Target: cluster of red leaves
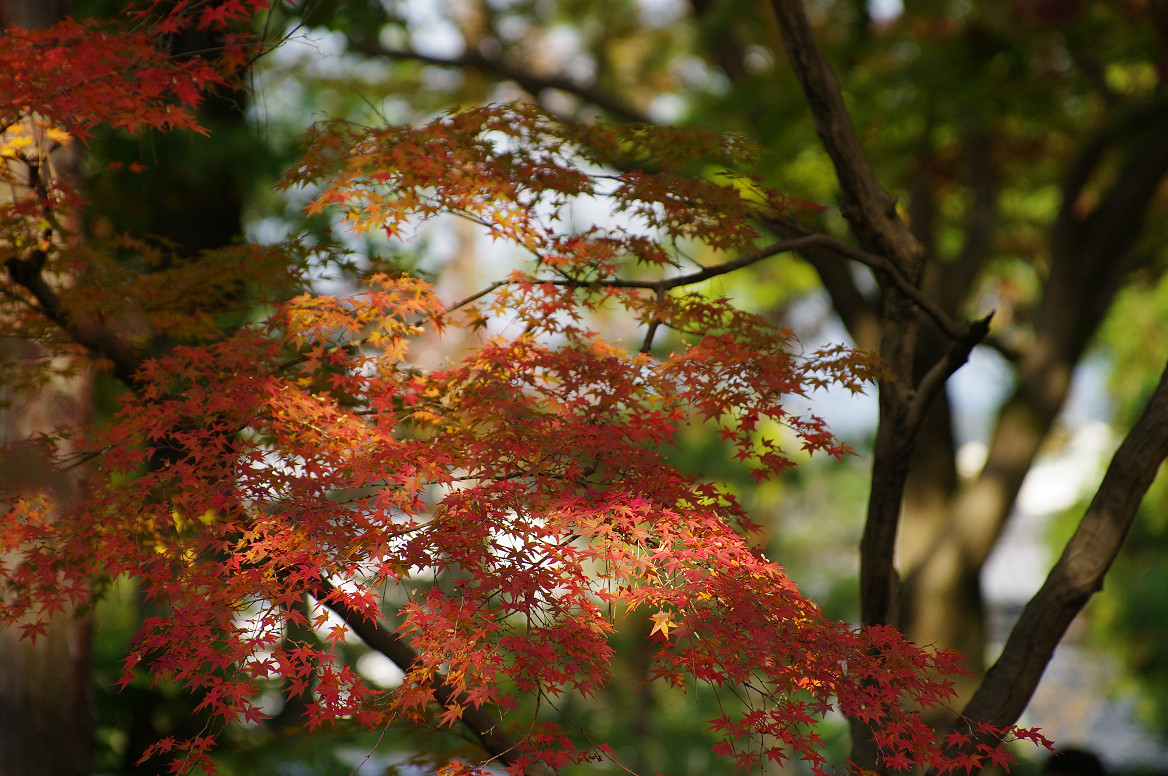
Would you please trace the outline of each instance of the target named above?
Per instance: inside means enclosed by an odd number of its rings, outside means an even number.
[[[208,88],[234,75],[252,53],[250,37],[225,35],[222,50],[178,59],[168,49],[168,38],[192,30],[224,30],[249,21],[270,4],[265,0],[230,0],[214,3],[150,1],[126,11],[138,23],[113,27],[91,20],[65,19],[49,27],[30,30],[11,26],[0,34],[0,130],[34,115],[83,138],[98,124],[131,130],[142,128],[200,130],[193,113]]]
[[[66,19],[48,28],[29,30],[14,27],[6,30],[0,43],[0,94],[3,100],[0,106],[5,127],[31,115],[39,115],[83,137],[93,125],[104,124],[133,130],[143,126],[163,128],[195,128],[195,122],[189,109],[200,101],[206,84],[221,76],[205,61],[196,59],[176,63],[160,46],[153,32],[106,32],[93,22]]]
[[[0,30],[0,181],[8,185],[8,195],[0,206],[0,257],[6,260],[42,254],[38,270],[59,281],[54,291],[63,293],[74,321],[83,326],[110,311],[95,289],[75,285],[72,279],[84,275],[100,288],[100,275],[109,268],[128,274],[111,255],[141,254],[147,263],[153,250],[143,245],[89,246],[63,258],[51,247],[71,238],[78,221],[72,217],[83,204],[70,176],[58,170],[59,153],[74,137],[84,141],[98,125],[133,132],[143,130],[186,130],[202,132],[195,113],[208,90],[232,84],[261,45],[247,30],[269,0],[228,0],[212,3],[183,0],[144,0],[128,4],[118,21],[65,18],[46,28],[28,29],[12,26]],[[192,320],[193,296],[220,287],[217,277],[196,277],[188,266],[185,273],[139,273],[131,285],[167,284],[167,291],[183,293],[183,303],[150,317],[150,334],[209,329],[205,311],[201,320]],[[33,342],[57,339],[54,322],[37,315],[5,272],[0,275],[0,314],[9,332]],[[30,373],[5,376],[5,382],[28,387],[43,381],[53,354],[19,359],[13,369]],[[207,33],[215,43],[194,54],[175,55],[172,44],[179,35]],[[111,314],[126,321],[112,328],[128,330],[131,339],[140,334],[147,319],[123,306]],[[199,274],[211,263],[227,270],[241,260],[238,256],[222,262],[199,262]],[[158,303],[161,296],[143,288],[135,299]],[[122,301],[137,289],[123,287],[116,299]],[[42,370],[35,375],[25,367]]]
[[[919,649],[889,629],[855,629],[826,620],[775,565],[749,545],[750,519],[729,494],[676,472],[662,454],[687,422],[713,422],[761,480],[789,467],[778,436],[792,432],[804,448],[838,456],[846,452],[817,419],[791,416],[783,400],[830,381],[856,389],[873,367],[847,349],[799,355],[789,334],[720,300],[627,281],[621,272],[664,273],[681,264],[677,245],[700,241],[730,252],[755,246],[751,215],[793,204],[738,178],[719,183],[667,164],[657,173],[613,171],[625,159],[737,155],[741,147],[695,133],[653,133],[567,126],[525,107],[492,107],[446,116],[420,128],[358,131],[343,125],[317,131],[287,185],[313,185],[317,209],[338,208],[357,229],[383,228],[393,235],[416,219],[448,213],[471,218],[533,258],[531,270],[512,274],[483,308],[445,308],[427,284],[409,277],[373,276],[350,298],[305,294],[277,307],[265,321],[204,344],[177,347],[142,367],[137,390],[90,445],[102,454],[88,497],[46,520],[51,493],[30,492],[7,513],[0,551],[21,553],[6,575],[5,619],[87,601],[93,579],[131,576],[170,613],[145,623],[126,662],[125,682],[139,668],[203,691],[203,705],[224,723],[258,718],[257,694],[278,679],[310,696],[309,725],[347,718],[372,728],[396,720],[452,726],[471,708],[501,710],[517,743],[512,770],[540,761],[553,767],[597,756],[553,718],[521,720],[517,699],[526,693],[550,709],[564,693],[592,694],[607,677],[614,611],[652,611],[657,679],[683,685],[697,681],[750,695],[748,713],[711,721],[725,738],[717,751],[745,765],[796,756],[826,774],[814,723],[832,711],[868,721],[892,766],[960,767],[936,742],[918,713],[945,700],[960,665],[954,655]],[[310,593],[324,606],[358,613],[406,639],[417,655],[399,688],[376,692],[339,658],[336,644],[348,632],[321,607],[302,606]],[[633,353],[592,331],[591,310],[620,307],[644,325],[679,331],[669,354]],[[605,197],[640,226],[564,234],[554,228],[560,210],[579,197]],[[481,346],[447,368],[422,369],[409,350],[451,326],[486,327]],[[178,767],[209,766],[209,739],[159,742],[153,753],[179,753]],[[309,625],[323,637],[294,638]]]

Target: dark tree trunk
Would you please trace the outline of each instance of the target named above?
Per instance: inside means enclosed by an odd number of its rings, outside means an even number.
[[[23,639],[20,628],[0,629],[0,771],[6,776],[86,776],[91,773],[92,743],[91,619],[79,611],[58,612],[37,640]],[[89,414],[90,384],[88,374],[58,379],[40,389],[38,395],[13,397],[13,403],[0,414],[0,444],[11,443],[50,431],[62,422],[83,422]],[[19,445],[10,449],[0,479],[45,477],[63,504],[75,496],[82,485],[80,472],[53,472],[32,451]],[[65,13],[65,0],[0,0],[0,29],[11,25],[32,28],[48,26]],[[69,148],[53,155],[57,175],[73,175]],[[14,343],[0,359],[22,358],[23,343]]]

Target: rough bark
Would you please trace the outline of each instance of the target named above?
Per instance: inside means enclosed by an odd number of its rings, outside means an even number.
[[[920,287],[926,250],[897,213],[895,199],[880,185],[860,144],[835,77],[814,36],[800,0],[772,0],[786,53],[806,96],[819,135],[835,169],[841,188],[841,210],[862,247],[885,258],[893,269],[878,274],[882,289],[880,356],[888,372],[879,384],[879,415],[866,520],[860,547],[860,620],[867,625],[890,624],[898,618],[899,579],[893,562],[904,493],[915,439],[928,408],[950,374],[964,362],[972,346],[984,336],[988,320],[960,331],[944,354],[916,381],[918,308],[913,295],[890,280],[897,275],[916,289]],[[863,768],[876,769],[882,766],[867,724],[853,720],[852,762]]]
[[[841,186],[841,210],[864,248],[886,258],[911,284],[919,282],[924,250],[896,213],[896,201],[879,183],[862,148],[843,101],[839,84],[816,41],[799,0],[772,0],[786,52],[810,106],[816,129],[833,163]],[[880,384],[880,419],[877,435],[868,513],[861,545],[861,619],[868,624],[888,623],[892,615],[897,581],[893,564],[893,551],[900,513],[901,496],[907,471],[907,428],[909,423],[917,310],[903,292],[885,283],[881,313],[883,324],[879,353],[889,372]]]

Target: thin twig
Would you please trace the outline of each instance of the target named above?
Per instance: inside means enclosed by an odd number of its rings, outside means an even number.
[[[389,59],[413,61],[443,67],[473,69],[494,73],[515,83],[534,96],[545,90],[552,89],[570,94],[605,111],[615,117],[631,123],[651,124],[652,120],[638,109],[603,91],[562,76],[542,76],[520,68],[495,57],[487,57],[470,49],[458,57],[440,57],[422,54],[412,50],[387,48],[375,40],[366,40],[356,45],[356,50],[368,56],[377,56]]]

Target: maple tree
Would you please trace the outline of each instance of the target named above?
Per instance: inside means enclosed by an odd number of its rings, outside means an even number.
[[[796,756],[825,773],[815,722],[834,710],[854,721],[878,757],[857,766],[970,770],[1009,759],[1002,737],[1041,738],[994,711],[974,714],[939,742],[919,714],[946,702],[961,664],[953,653],[916,647],[884,623],[889,565],[866,570],[865,628],[828,621],[752,543],[753,523],[728,492],[676,472],[662,455],[686,423],[711,423],[759,481],[790,467],[784,444],[838,457],[848,452],[816,418],[789,414],[784,399],[832,383],[856,390],[873,378],[905,415],[890,444],[910,438],[925,404],[985,332],[986,322],[952,322],[922,295],[910,260],[919,253],[844,129],[824,121],[867,251],[804,231],[767,244],[762,224],[798,229],[801,204],[736,173],[750,160],[750,145],[693,131],[579,125],[521,105],[456,111],[418,127],[369,129],[336,122],[315,128],[284,185],[312,192],[311,211],[340,213],[350,229],[400,236],[420,220],[447,214],[469,219],[528,261],[519,269],[466,300],[442,300],[420,279],[356,261],[340,246],[300,242],[226,249],[179,261],[136,239],[81,246],[60,224],[79,197],[51,174],[37,131],[56,143],[103,123],[159,129],[187,126],[202,89],[234,77],[253,49],[230,44],[220,59],[180,60],[157,55],[162,35],[249,19],[264,3],[149,5],[145,24],[123,33],[76,25],[9,33],[25,61],[53,63],[67,46],[74,61],[101,63],[102,89],[65,77],[40,88],[32,74],[7,86],[4,151],[14,183],[28,191],[3,213],[7,258],[5,326],[44,348],[13,381],[95,357],[129,388],[111,422],[97,430],[66,428],[37,440],[51,461],[67,442],[84,446],[93,469],[85,497],[66,505],[38,481],[9,487],[2,543],[7,554],[5,616],[35,637],[46,615],[90,600],[97,585],[127,574],[170,612],[145,623],[126,661],[126,683],[137,669],[199,689],[217,727],[259,717],[259,690],[277,680],[305,701],[308,726],[346,718],[374,728],[396,719],[472,730],[487,756],[451,772],[498,762],[517,772],[613,755],[555,714],[564,693],[594,693],[606,674],[615,615],[635,609],[651,611],[655,680],[748,692],[748,710],[710,722],[724,736],[716,751],[744,765]],[[907,397],[906,353],[885,352],[879,363],[846,347],[803,353],[789,332],[690,287],[782,253],[814,245],[830,245],[889,277],[889,302],[907,328],[922,309],[953,337],[953,348]],[[333,648],[351,631],[406,672],[401,686],[384,693],[368,686]],[[410,349],[451,329],[476,332],[480,344],[441,368],[419,366]],[[174,755],[174,769],[209,768],[215,729],[190,740],[160,740],[149,753]],[[629,225],[567,230],[572,203],[600,199]],[[803,74],[813,102],[840,103],[833,81],[812,67]],[[813,54],[817,48],[791,7],[779,9],[793,48]],[[631,348],[600,332],[606,315],[634,322],[641,334]],[[312,277],[341,274],[361,287],[345,297],[315,293]],[[874,510],[898,506],[904,472],[889,471]],[[269,309],[253,324],[223,330],[215,312]],[[696,268],[684,258],[691,243],[705,243],[725,258]],[[896,517],[881,513],[869,522],[885,547]],[[324,643],[288,637],[305,625],[330,629]],[[1143,473],[1113,485],[1139,495]],[[521,696],[534,697],[538,715],[519,709]]]
[[[187,80],[187,96],[199,99],[200,121],[212,119],[218,145],[223,143],[223,105],[231,90],[219,89],[206,101],[185,72],[207,74],[211,71],[199,57],[207,42],[230,32],[214,27],[176,38],[110,27],[104,32],[91,22],[67,22],[45,31],[69,7],[77,14],[96,4],[8,0],[0,3],[0,30],[13,26],[5,47],[5,93],[13,98],[3,116],[17,122],[4,134],[6,199],[22,197],[31,214],[37,209],[28,189],[38,173],[53,177],[51,196],[74,199],[77,180],[88,197],[107,202],[116,201],[92,187],[93,158],[103,158],[111,131],[100,132],[102,117],[132,123],[140,111],[166,111],[164,96],[170,82]],[[45,637],[20,640],[16,627],[0,631],[0,663],[5,667],[0,684],[0,757],[7,773],[89,773],[104,766],[102,728],[131,709],[135,719],[159,719],[153,691],[137,689],[122,696],[136,699],[109,715],[107,681],[102,681],[103,641],[109,634],[89,604],[61,611],[45,627]],[[22,443],[30,434],[49,431],[69,418],[79,421],[100,412],[103,379],[94,380],[90,370],[43,369],[35,339],[5,337],[4,384],[0,386],[0,480],[33,478],[51,484],[58,498],[66,499],[84,479],[83,466],[52,472],[33,447]],[[102,229],[106,216],[88,207],[79,217],[77,207],[64,207],[50,214],[66,223],[55,236],[33,217],[22,228],[5,234],[26,246],[41,238],[46,242],[84,227]],[[91,121],[97,137],[86,136],[84,150],[70,143],[67,133],[22,110],[23,100],[41,110]],[[154,158],[148,173],[129,157],[123,178],[133,181],[160,175],[168,181],[167,198],[151,202],[175,202],[181,177]],[[123,69],[138,62],[157,83],[142,95],[117,83],[135,75]],[[201,230],[198,246],[216,245],[207,217],[181,219]],[[231,195],[220,176],[216,182],[215,208],[202,207],[203,212],[222,213]],[[185,131],[169,132],[189,159],[196,146]],[[150,251],[157,261],[176,250],[177,243],[159,241]],[[151,231],[180,241],[185,236],[159,222]],[[125,756],[131,764],[143,746],[133,733]],[[18,307],[7,323],[38,323]],[[20,390],[23,380],[12,373],[26,370],[35,379],[30,390]],[[50,285],[58,289],[72,285],[66,276],[54,274]],[[187,111],[168,111],[186,127],[193,122]],[[215,166],[203,163],[199,174],[210,181]],[[6,241],[5,259],[24,253]],[[238,235],[238,220],[220,240]],[[150,211],[118,197],[138,214]],[[21,158],[34,160],[35,170],[24,167]],[[104,179],[117,176],[112,164]],[[55,270],[83,267],[74,262]],[[94,654],[98,680],[94,691]],[[152,740],[146,726],[142,740]],[[151,40],[163,45],[151,50]]]
[[[1160,464],[1162,448],[1125,445],[1109,471],[1134,477],[1131,492],[1109,476],[1069,514],[1080,528],[1041,592],[1022,612],[1014,589],[1004,601],[995,572],[1024,542],[1013,528],[1034,516],[1035,494],[1022,484],[1098,429],[1111,399],[1128,408],[1108,420],[1113,439],[1158,440],[1158,359],[1165,352],[1155,321],[1163,318],[1168,112],[1164,111],[1165,18],[1163,3],[876,3],[824,0],[805,7],[818,42],[776,19],[800,20],[800,3],[695,0],[667,5],[614,0],[603,5],[452,2],[433,25],[392,4],[355,4],[361,11],[313,18],[345,40],[348,61],[386,76],[368,86],[422,113],[447,105],[525,95],[560,116],[604,115],[608,121],[698,124],[744,134],[763,143],[774,155],[754,167],[781,189],[798,191],[828,206],[813,228],[838,239],[808,242],[790,259],[762,265],[727,285],[775,318],[813,327],[842,325],[861,348],[896,355],[898,379],[883,386],[872,489],[867,470],[837,466],[830,486],[797,490],[774,519],[777,535],[810,523],[831,568],[817,557],[806,571],[827,587],[851,575],[838,546],[869,529],[859,553],[864,560],[862,620],[891,623],[920,641],[962,649],[976,674],[957,681],[963,702],[976,692],[980,712],[1011,720],[1028,703],[1052,651],[1108,572],[1106,599],[1080,618],[1091,628],[1142,599],[1121,588],[1123,575],[1155,583],[1120,559],[1119,579],[1109,569],[1132,524],[1144,540],[1162,522],[1163,506],[1149,499],[1137,519],[1135,505]],[[1147,681],[1155,624],[1163,618],[1129,610],[1139,624],[1134,638],[1094,645],[1106,661],[1126,651],[1142,693],[1152,704],[1162,695]],[[1108,765],[1129,764],[1139,757],[1116,746],[1095,725],[1075,724],[1049,696],[1082,691],[1048,672],[1044,688],[1053,725],[1113,758]],[[963,316],[975,320],[996,309],[990,334],[976,345],[977,363],[948,388],[935,391],[939,367],[962,338]],[[666,704],[640,704],[626,718],[668,749]],[[1109,372],[1107,398],[1084,403],[1083,386]],[[1103,711],[1111,694],[1126,691],[1108,680],[1087,694]],[[767,223],[775,236],[797,236],[810,224]],[[865,522],[857,525],[849,517],[854,501],[870,497]],[[893,264],[901,276],[858,254],[857,245]],[[832,516],[831,532],[797,507]],[[804,538],[775,538],[799,556]],[[823,306],[810,326],[806,294]],[[1018,617],[1005,654],[986,672]],[[845,100],[827,99],[838,76]],[[864,495],[839,495],[854,478]],[[807,76],[828,87],[809,91],[799,81]],[[1159,549],[1139,542],[1148,563]]]

